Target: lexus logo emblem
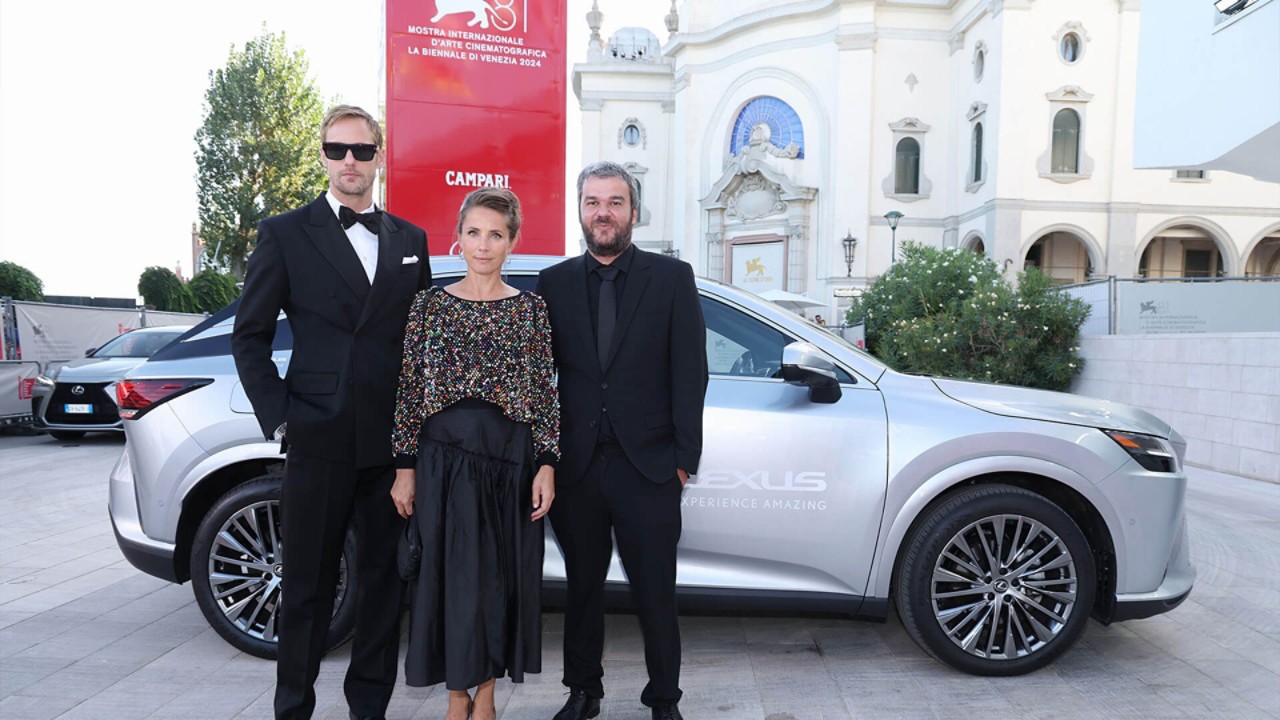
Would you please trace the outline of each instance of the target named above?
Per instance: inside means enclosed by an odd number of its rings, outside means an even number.
[[[85,394],[85,388],[81,385],[76,385],[71,388],[71,394],[78,396]]]

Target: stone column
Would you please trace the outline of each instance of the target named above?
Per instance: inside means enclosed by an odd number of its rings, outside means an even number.
[[[1103,277],[1110,275],[1122,278],[1136,277],[1138,261],[1136,254],[1136,208],[1114,203],[1108,217],[1105,268],[1095,268],[1095,275]]]
[[[807,286],[807,250],[808,240],[807,223],[802,219],[798,222],[793,218],[787,229],[788,240],[787,291],[800,294],[805,293]]]
[[[707,247],[707,276],[713,279],[727,282],[731,280],[726,274],[725,269],[724,233],[720,231],[719,212],[711,212],[713,230],[708,231],[706,235]]]

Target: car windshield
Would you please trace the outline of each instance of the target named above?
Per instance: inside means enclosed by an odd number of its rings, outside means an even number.
[[[171,331],[149,332],[144,333],[136,332],[125,333],[111,340],[93,352],[92,357],[99,358],[139,357],[144,358],[149,357],[183,333],[186,328],[182,328]]]

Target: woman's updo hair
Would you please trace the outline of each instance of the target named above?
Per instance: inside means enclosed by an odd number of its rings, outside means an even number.
[[[517,238],[523,219],[520,201],[514,193],[507,189],[491,187],[483,187],[470,192],[465,198],[459,210],[456,232],[460,235],[462,231],[465,215],[472,209],[479,207],[496,211],[505,217],[510,237],[513,241]]]

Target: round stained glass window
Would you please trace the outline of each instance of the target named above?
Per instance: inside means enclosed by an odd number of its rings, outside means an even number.
[[[760,124],[766,126],[769,144],[783,150],[793,143],[798,149],[798,158],[805,158],[805,147],[803,129],[799,116],[787,103],[775,97],[769,96],[761,96],[749,101],[743,108],[735,121],[731,137],[730,153],[736,157],[744,147],[749,147],[753,133]]]

